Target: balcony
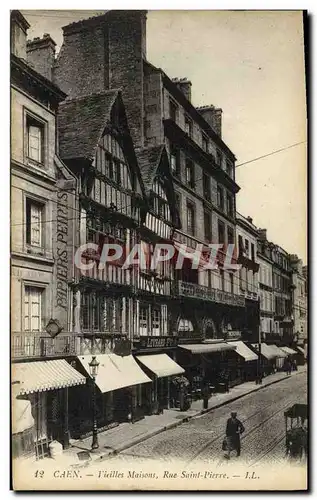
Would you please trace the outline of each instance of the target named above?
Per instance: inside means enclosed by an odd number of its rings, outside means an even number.
[[[178,281],[178,289],[177,291],[179,296],[194,298],[195,299],[213,302],[221,304],[243,307],[245,306],[245,297],[220,290],[213,288],[209,288],[198,284],[181,281]]]
[[[57,337],[51,338],[46,332],[13,332],[11,335],[12,342],[11,347],[12,360],[48,358],[53,358],[84,355],[91,354],[94,350],[94,354],[102,354],[113,350],[117,339],[123,339],[123,335],[117,335],[101,333],[95,333],[94,336],[86,334],[70,333],[60,333]]]

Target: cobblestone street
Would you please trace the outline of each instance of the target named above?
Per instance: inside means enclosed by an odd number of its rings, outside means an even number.
[[[238,460],[241,465],[253,466],[273,460],[280,464],[284,459],[285,449],[285,425],[283,412],[294,403],[307,403],[307,373],[302,373],[240,399],[203,416],[195,418],[174,429],[166,431],[124,451],[112,459],[117,463],[122,462],[132,464],[134,460],[139,464],[155,459],[167,462],[182,461],[185,466],[194,466],[200,463],[216,462],[220,466],[226,461],[223,457],[224,452],[220,449],[224,435],[226,421],[231,411],[237,411],[239,419],[243,422],[245,429],[241,442],[242,448],[241,456]],[[231,459],[232,463],[237,460],[233,454]]]

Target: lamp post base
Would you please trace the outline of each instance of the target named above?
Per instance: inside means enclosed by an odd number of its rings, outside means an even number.
[[[98,439],[97,436],[93,436],[92,447],[91,447],[94,451],[94,449],[98,449],[99,447]]]

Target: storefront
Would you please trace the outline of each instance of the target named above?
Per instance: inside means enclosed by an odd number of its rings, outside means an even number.
[[[257,373],[258,355],[251,350],[244,342],[240,340],[234,341],[228,341],[229,344],[235,347],[236,361],[235,372],[233,372],[234,368],[232,367],[231,371],[231,375],[232,385],[237,385],[237,384],[252,380],[255,380]]]
[[[226,388],[230,380],[230,373],[229,368],[230,364],[234,363],[233,353],[236,347],[224,341],[216,340],[207,340],[202,343],[196,344],[178,344],[179,350],[177,357],[178,362],[185,368],[185,376],[189,379],[191,386],[191,390],[193,399],[200,399],[207,384],[209,391],[216,392],[221,391]]]
[[[159,413],[168,408],[173,407],[177,398],[176,390],[172,382],[172,378],[185,372],[175,361],[178,337],[174,336],[141,336],[133,342],[133,354],[139,365],[151,379],[152,385],[143,386],[140,390],[139,404],[143,415],[147,415],[155,413]]]
[[[34,426],[33,435],[36,458],[43,458],[49,454],[49,445],[51,441],[56,440],[63,444],[64,448],[69,445],[68,407],[68,387],[71,393],[73,386],[86,384],[86,378],[78,372],[65,360],[56,360],[20,363],[14,364],[12,368],[12,382],[19,382],[19,391],[16,397],[27,400],[31,409],[31,414],[34,420]]]
[[[259,348],[259,344],[251,344],[252,348],[254,348],[257,353],[261,352],[260,365],[261,372],[263,376],[269,375],[273,373],[274,373],[275,369],[276,361],[276,351],[264,342],[261,342],[260,346]]]
[[[275,361],[275,369],[276,371],[280,371],[282,370],[284,365],[285,359],[287,356],[287,354],[280,348],[277,345],[273,344],[268,344],[270,348],[274,352],[276,356]]]
[[[295,359],[297,360],[297,364],[300,365],[304,365],[306,360],[305,351],[304,347],[297,345],[296,346],[297,354]]]
[[[174,405],[174,400],[176,396],[174,393],[173,387],[171,387],[171,380],[173,376],[184,374],[185,370],[174,361],[165,353],[160,354],[138,355],[135,357],[144,370],[148,373],[152,380],[151,393],[151,399],[152,413],[158,413]]]
[[[136,421],[139,411],[139,396],[142,385],[149,385],[152,381],[139,366],[131,354],[122,356],[112,353],[95,355],[99,364],[97,376],[95,380],[97,390],[96,393],[96,414],[98,430],[104,430],[124,421]],[[88,380],[87,386],[73,395],[69,403],[70,421],[70,430],[72,437],[81,437],[91,434],[92,430],[92,417],[93,413],[92,402],[92,388],[93,381],[90,376],[89,365],[92,359],[92,355],[86,355],[77,357],[78,369],[84,373]]]

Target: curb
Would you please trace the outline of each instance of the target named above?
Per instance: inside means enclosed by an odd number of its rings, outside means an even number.
[[[163,432],[177,427],[187,422],[192,419],[202,415],[208,414],[214,410],[219,408],[253,393],[292,377],[288,375],[284,377],[277,380],[274,380],[269,383],[253,388],[247,392],[239,395],[229,400],[221,402],[210,408],[201,410],[194,414],[182,418],[175,422],[173,422],[146,434],[146,436],[138,437],[128,443],[117,448],[113,450],[94,460],[94,462],[100,462],[105,460],[110,457],[113,457],[121,452],[149,439]],[[293,374],[295,376],[299,375],[305,371],[301,371]]]

